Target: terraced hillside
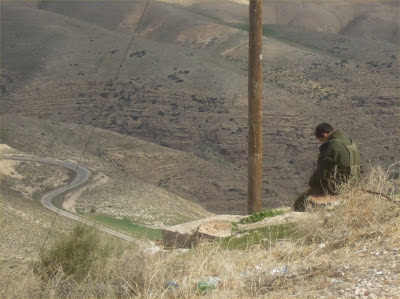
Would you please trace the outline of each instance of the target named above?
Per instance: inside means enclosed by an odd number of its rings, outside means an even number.
[[[104,146],[102,139],[96,139],[99,158],[124,169],[142,181],[162,188],[198,203],[210,211],[220,213],[244,213],[247,189],[247,6],[239,2],[217,1],[199,1],[151,2],[140,27],[138,36],[129,51],[114,86],[109,86],[121,62],[145,3],[140,1],[124,2],[58,2],[16,3],[4,1],[2,5],[2,58],[2,103],[2,129],[8,135],[23,136],[23,128],[4,120],[25,116],[45,122],[88,125],[134,137],[159,145],[156,152],[137,152],[131,148]],[[369,2],[365,4],[348,1],[322,2],[265,1],[263,53],[264,65],[264,156],[263,199],[265,208],[290,204],[295,196],[305,188],[317,154],[318,143],[314,141],[313,130],[316,124],[327,121],[347,132],[361,147],[364,165],[389,165],[399,160],[398,150],[399,94],[398,3]],[[44,136],[37,140],[34,151],[59,155],[52,147],[55,136],[43,131]],[[11,147],[24,149],[32,139],[9,138]],[[84,138],[76,134],[70,144],[76,152],[83,148]],[[319,16],[311,19],[310,14]]]

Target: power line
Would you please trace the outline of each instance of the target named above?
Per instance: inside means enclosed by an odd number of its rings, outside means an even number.
[[[117,79],[128,52],[132,45],[137,33],[140,24],[148,7],[150,0],[147,1],[140,18],[138,22],[129,44],[125,52],[120,64],[114,77],[110,84],[105,83],[105,86],[113,87]],[[96,118],[88,138],[81,155],[75,167],[74,172],[76,172],[81,163],[81,162],[89,144],[94,132],[95,128],[100,117],[103,113],[108,102],[109,98],[109,92],[105,98],[104,96],[103,104],[101,110]],[[55,221],[59,213],[60,208],[65,200],[67,192],[69,191],[73,178],[72,178],[69,183],[65,192],[64,193],[63,198],[57,210],[57,212],[53,219],[52,223],[48,231],[41,247],[41,251],[42,250],[55,223]]]

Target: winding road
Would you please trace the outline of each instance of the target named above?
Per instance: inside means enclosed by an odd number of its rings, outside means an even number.
[[[77,175],[75,179],[68,185],[63,186],[52,191],[46,194],[41,198],[41,202],[43,206],[56,213],[63,216],[86,224],[97,228],[102,231],[128,241],[135,243],[140,246],[147,247],[149,246],[149,244],[119,232],[93,222],[83,218],[79,216],[60,209],[53,205],[52,201],[56,196],[79,186],[85,183],[89,178],[91,173],[88,169],[71,162],[68,162],[50,158],[33,157],[25,156],[10,156],[8,157],[2,157],[2,159],[7,160],[28,161],[32,161],[42,163],[46,163],[60,166],[68,168],[76,172]]]

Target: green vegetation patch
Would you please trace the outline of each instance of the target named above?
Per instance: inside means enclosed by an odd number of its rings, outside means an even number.
[[[262,27],[262,35],[268,37],[274,38],[276,39],[287,40],[280,33],[278,29],[272,25],[267,24],[263,24]],[[241,30],[245,31],[249,31],[249,24],[247,23],[237,23],[225,22],[221,21],[220,23],[226,26],[235,28]]]
[[[297,233],[296,225],[293,223],[286,224],[275,225],[248,231],[238,236],[234,236],[223,239],[221,243],[222,248],[229,249],[234,249],[245,250],[254,245],[260,244],[268,247],[281,240],[297,240],[299,237]]]
[[[283,210],[279,210],[271,209],[272,210],[267,210],[252,214],[252,215],[246,218],[244,218],[240,221],[238,222],[241,224],[246,224],[258,222],[266,218],[274,217],[275,216],[284,214],[284,212]]]
[[[273,38],[281,41],[285,43],[292,43],[299,44],[306,47],[310,49],[319,51],[321,50],[316,44],[308,43],[302,40],[295,40],[284,32],[277,25],[273,24],[262,24],[262,35],[266,37]],[[218,23],[223,25],[241,30],[249,32],[249,27],[248,23],[239,23],[225,22],[218,19]]]
[[[118,219],[111,216],[105,215],[90,215],[90,218],[94,220],[99,223],[106,225],[106,226],[128,234],[129,235],[136,238],[150,240],[154,241],[162,238],[162,231],[159,229],[154,229],[138,225],[134,223],[128,218]]]
[[[248,23],[238,23],[226,22],[220,21],[219,23],[229,27],[231,27],[241,30],[245,31],[249,31],[249,27]]]

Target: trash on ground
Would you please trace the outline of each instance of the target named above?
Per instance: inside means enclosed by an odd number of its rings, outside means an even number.
[[[216,289],[217,287],[217,286],[221,280],[221,278],[219,277],[211,277],[206,281],[201,281],[197,283],[197,288],[200,294],[205,294],[207,291]]]
[[[177,282],[175,281],[170,281],[167,283],[167,287],[165,287],[169,290],[175,290],[179,288],[179,286]]]

